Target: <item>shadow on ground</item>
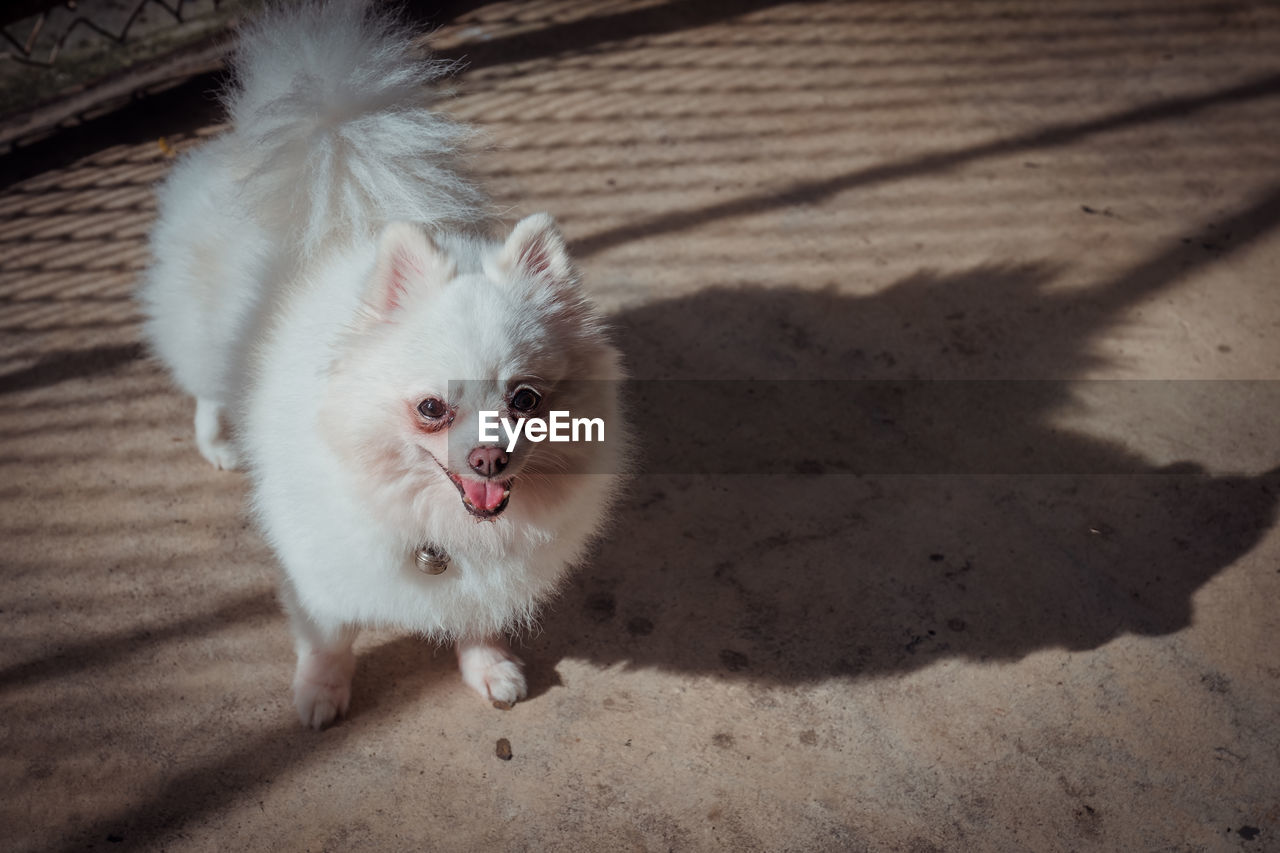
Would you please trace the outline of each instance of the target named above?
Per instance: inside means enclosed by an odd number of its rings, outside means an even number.
[[[104,816],[76,831],[74,838],[54,850],[79,851],[99,846],[101,839],[113,844],[126,841],[135,844],[158,838],[223,807],[230,792],[252,791],[307,762],[321,764],[351,748],[351,740],[362,729],[342,721],[321,735],[302,727],[291,717],[249,738],[226,746],[213,760],[197,763],[183,771],[173,773],[137,807],[130,806]],[[431,655],[417,638],[403,637],[380,644],[362,654],[353,700],[366,727],[388,718],[407,707],[420,706],[434,686],[448,680],[452,655]],[[266,598],[242,606],[257,611]]]
[[[619,339],[640,378],[631,396],[644,462],[610,536],[525,649],[536,666],[552,667],[562,656],[778,682],[907,671],[947,656],[1012,660],[1044,648],[1093,649],[1125,633],[1168,634],[1191,624],[1194,592],[1252,548],[1274,522],[1280,470],[1254,477],[1210,477],[1195,460],[1159,467],[1128,447],[1058,427],[1054,416],[1071,407],[1080,386],[1067,381],[946,381],[985,376],[1079,376],[1098,363],[1089,348],[1122,309],[1271,230],[1280,220],[1280,196],[1273,191],[1225,223],[1231,247],[1182,242],[1088,291],[1048,289],[1054,271],[1032,267],[914,276],[868,298],[794,289],[713,288],[629,311],[618,317]],[[1212,407],[1231,398],[1274,405],[1270,383],[1096,382],[1136,423],[1158,427],[1163,407]],[[1211,423],[1201,436],[1206,450],[1222,437]]]

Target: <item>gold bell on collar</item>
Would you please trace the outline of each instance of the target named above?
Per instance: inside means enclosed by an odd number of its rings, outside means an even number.
[[[437,575],[443,573],[449,565],[450,557],[444,549],[435,545],[424,545],[415,552],[416,563],[420,571],[432,575]]]

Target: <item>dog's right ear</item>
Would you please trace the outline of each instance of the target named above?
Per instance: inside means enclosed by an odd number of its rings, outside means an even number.
[[[552,217],[545,213],[538,213],[526,217],[518,222],[497,256],[497,274],[502,277],[522,277],[550,284],[557,287],[572,287],[576,281],[576,275],[562,235]]]
[[[391,320],[414,294],[442,285],[454,276],[455,264],[420,227],[406,222],[395,222],[386,226],[380,236],[374,272],[366,287],[364,298],[364,312],[370,320],[383,321]]]

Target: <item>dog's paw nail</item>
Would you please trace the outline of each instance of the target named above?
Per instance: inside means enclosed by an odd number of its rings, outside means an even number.
[[[300,720],[304,725],[314,729],[322,729],[347,712],[351,694],[351,679],[354,668],[354,656],[348,653],[333,655],[312,655],[301,661],[293,685],[294,706]]]
[[[494,707],[503,710],[508,710],[527,695],[527,689],[525,677],[519,665],[513,661],[505,660],[490,667],[484,675],[484,681],[488,696]]]
[[[214,442],[198,442],[198,447],[202,455],[216,470],[236,471],[240,466],[239,456],[231,442],[221,441]]]
[[[300,721],[304,725],[316,730],[320,730],[331,724],[346,711],[349,699],[349,691],[329,688],[296,690],[294,704]]]
[[[464,682],[495,707],[502,710],[508,710],[527,695],[527,686],[521,663],[504,645],[494,643],[471,644],[459,649],[459,665]]]

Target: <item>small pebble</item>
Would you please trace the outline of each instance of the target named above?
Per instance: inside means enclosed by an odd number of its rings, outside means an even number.
[[[513,754],[509,740],[506,738],[501,738],[497,740],[495,753],[498,758],[505,761],[511,760]]]

